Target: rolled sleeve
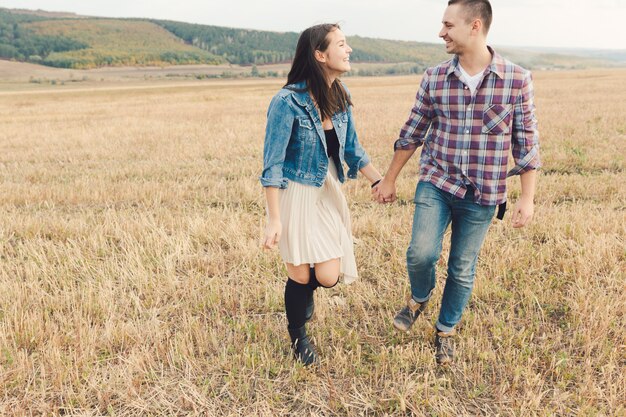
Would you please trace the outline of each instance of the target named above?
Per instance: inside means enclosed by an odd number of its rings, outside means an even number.
[[[531,73],[527,71],[523,83],[522,88],[514,106],[513,111],[512,154],[516,165],[507,173],[507,176],[519,175],[531,170],[537,169],[541,166],[541,162],[539,152],[539,136],[535,111],[533,83]]]
[[[288,181],[283,174],[283,166],[288,145],[295,118],[294,114],[285,98],[277,95],[272,100],[268,109],[266,131],[264,145],[263,160],[264,164],[262,173],[259,178],[263,187],[268,187],[287,188]]]
[[[370,163],[370,159],[367,154],[364,154],[355,164],[351,165],[349,165],[349,169],[347,175],[350,179],[356,179],[359,170],[366,166]]]
[[[423,76],[417,93],[415,103],[411,111],[408,119],[405,123],[400,132],[399,137],[394,144],[394,150],[409,150],[414,149],[422,145],[425,138],[433,117],[433,108],[429,93],[429,74],[427,70]]]

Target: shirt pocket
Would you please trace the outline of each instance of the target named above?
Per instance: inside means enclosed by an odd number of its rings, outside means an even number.
[[[512,106],[510,105],[492,104],[485,107],[483,114],[483,121],[482,134],[491,134],[496,135],[509,133],[510,129],[511,115]]]

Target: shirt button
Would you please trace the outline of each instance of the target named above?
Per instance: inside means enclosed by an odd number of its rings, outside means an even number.
[[[469,112],[471,110],[471,106],[468,106],[467,109]]]
[[[465,133],[470,133],[469,129],[467,129],[466,128]]]
[[[342,123],[340,121],[339,126],[340,127],[342,127]]]
[[[467,151],[463,151],[463,154],[467,155]]]
[[[464,86],[464,89],[466,90],[469,88],[466,86]]]

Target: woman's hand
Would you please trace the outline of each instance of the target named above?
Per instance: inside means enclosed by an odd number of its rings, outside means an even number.
[[[265,231],[262,247],[265,249],[273,249],[278,243],[280,239],[282,231],[282,222],[278,219],[270,219],[266,226]]]

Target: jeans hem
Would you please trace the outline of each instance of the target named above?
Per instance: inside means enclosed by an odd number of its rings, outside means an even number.
[[[450,326],[452,327],[444,325],[438,320],[435,326],[437,331],[448,333],[454,331],[454,326],[456,325]]]
[[[426,297],[421,298],[414,295],[413,294],[411,295],[413,300],[418,303],[423,303],[427,301],[431,298],[433,290],[431,290]]]
[[[430,297],[422,298],[418,298],[413,295],[412,294],[412,299],[416,302],[421,304],[429,300]]]

